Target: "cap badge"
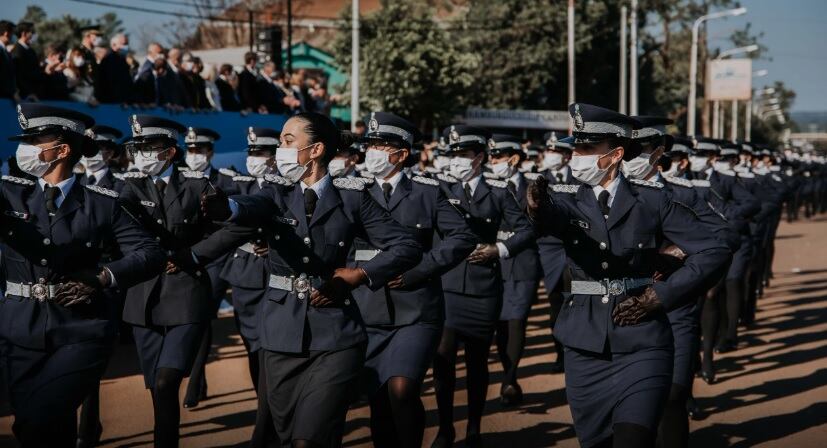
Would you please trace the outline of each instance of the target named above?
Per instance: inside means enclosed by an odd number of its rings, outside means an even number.
[[[575,130],[580,131],[584,130],[584,122],[582,116],[580,112],[580,108],[579,104],[575,104],[575,113],[574,120]]]
[[[142,127],[138,120],[136,115],[132,115],[130,119],[131,123],[131,127],[132,131],[135,136],[142,134]]]
[[[91,139],[96,139],[96,136],[94,131],[90,128],[91,129],[86,129],[84,133],[85,136]]]
[[[375,118],[375,112],[371,112],[371,118],[368,125],[369,127],[369,131],[371,132],[375,132],[377,131],[379,126],[378,122]]]
[[[450,144],[454,144],[459,143],[460,139],[460,134],[456,131],[454,126],[452,124],[451,129],[449,135],[449,142]]]
[[[548,140],[546,141],[546,145],[549,147],[554,147],[556,144],[558,140],[557,141],[556,133],[552,131],[550,136]]]
[[[489,148],[492,150],[496,148],[496,143],[494,139],[488,139],[488,141],[487,143]]]
[[[253,127],[249,127],[248,132],[248,142],[253,143],[256,141],[257,137],[253,129]]]
[[[189,142],[195,142],[197,138],[196,132],[195,131],[193,127],[189,127],[188,130],[186,137],[186,141]]]
[[[22,110],[22,106],[18,104],[17,108],[18,116],[18,122],[22,129],[27,129],[28,127],[28,120],[24,114]]]

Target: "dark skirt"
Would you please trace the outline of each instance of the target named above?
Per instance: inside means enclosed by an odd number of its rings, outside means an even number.
[[[455,330],[460,335],[477,339],[490,341],[499,317],[502,297],[498,295],[490,296],[474,296],[445,291],[444,293],[446,310],[445,327]]]
[[[572,349],[565,347],[565,371],[566,392],[579,442],[584,447],[593,446],[611,436],[614,423],[634,423],[655,432],[670,391],[672,381],[673,355],[671,348],[651,348],[629,353],[606,353],[600,354]]]
[[[263,350],[263,367],[266,371],[266,386],[267,400],[279,439],[288,447],[293,440],[307,440],[324,447],[337,446],[342,437],[343,426],[349,404],[357,395],[359,376],[365,359],[365,344],[358,345],[337,351],[316,351],[305,354],[290,354]]]
[[[510,320],[523,320],[528,317],[531,307],[536,298],[539,284],[539,280],[528,280],[522,281],[506,280],[504,283],[502,304],[499,319],[503,321]]]
[[[154,388],[155,375],[158,368],[171,368],[183,371],[187,377],[192,369],[193,363],[199,349],[204,332],[209,322],[163,327],[147,327],[133,326],[133,333],[138,353],[140,366],[144,376],[146,389]]]
[[[260,349],[259,324],[260,316],[258,312],[263,297],[266,289],[250,289],[236,286],[232,286],[232,302],[240,333],[251,353]]]
[[[750,237],[742,235],[741,238],[741,246],[733,255],[732,261],[727,272],[726,280],[734,280],[745,279],[746,274],[753,254],[753,246]]]
[[[698,353],[700,342],[700,329],[699,322],[702,305],[697,301],[693,301],[667,313],[672,330],[674,341],[673,383],[689,388],[692,384],[694,375],[694,364]]]
[[[404,377],[415,381],[420,385],[431,363],[441,336],[442,329],[440,324],[420,322],[400,327],[366,327],[368,341],[363,382],[364,388],[369,395],[373,394],[392,377]]]

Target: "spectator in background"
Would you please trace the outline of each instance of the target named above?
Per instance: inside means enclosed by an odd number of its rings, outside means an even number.
[[[68,80],[65,74],[64,50],[53,46],[49,46],[46,51],[46,59],[43,71],[44,73],[42,86],[40,86],[41,98],[48,100],[69,100]]]
[[[188,107],[195,109],[204,109],[209,107],[206,97],[206,87],[204,82],[200,75],[200,70],[204,68],[199,59],[195,58],[191,53],[187,52],[182,57],[179,75],[187,100]]]
[[[136,83],[136,95],[135,102],[149,106],[178,107],[181,102],[180,97],[181,93],[177,86],[173,77],[169,75],[169,65],[165,59],[160,57],[155,60],[153,69],[147,72],[144,72]]]
[[[20,97],[24,99],[34,100],[38,99],[39,88],[43,79],[39,58],[35,51],[31,47],[35,37],[35,32],[34,25],[29,22],[20,22],[16,28],[16,32],[18,39],[11,52],[14,65],[17,85]]]
[[[14,65],[12,57],[9,48],[12,45],[14,37],[14,24],[3,19],[0,23],[0,98],[5,98],[12,99],[18,103],[20,100],[17,90]]]
[[[274,78],[278,77],[278,73],[274,62],[268,61],[263,64],[258,81],[258,97],[260,102],[259,113],[281,114],[287,112],[287,108],[285,102],[285,93],[280,87],[276,85]]]
[[[164,49],[159,43],[153,42],[148,45],[147,50],[146,58],[138,70],[135,76],[135,80],[145,73],[151,71],[154,67],[154,63],[157,58],[164,58]]]
[[[167,74],[172,80],[178,91],[179,102],[175,105],[183,107],[189,107],[189,101],[185,84],[182,79],[181,68],[183,53],[181,49],[173,46],[167,53],[167,61],[169,68]]]
[[[220,100],[220,110],[229,111],[240,111],[242,107],[236,92],[239,84],[239,79],[237,75],[230,64],[224,64],[220,67],[218,77],[215,81],[215,85],[217,89]]]
[[[245,67],[238,77],[239,84],[238,87],[238,94],[242,108],[251,111],[258,111],[261,104],[258,98],[258,89],[259,91],[258,81],[259,75],[257,69],[258,58],[254,52],[246,52],[244,58]]]
[[[130,51],[126,57],[126,61],[129,68],[130,78],[134,80],[136,78],[138,71],[140,67],[140,63],[137,60],[134,52]]]
[[[293,92],[293,96],[298,100],[300,104],[298,108],[298,112],[302,112],[307,111],[307,91],[305,83],[305,70],[299,69],[290,76],[290,86]]]
[[[214,65],[209,65],[203,68],[201,73],[205,83],[206,91],[206,99],[210,108],[217,111],[222,111],[223,109],[221,105],[221,96],[215,81],[218,79],[218,68]]]
[[[119,33],[112,37],[110,41],[110,47],[98,65],[95,82],[95,96],[100,103],[111,104],[127,103],[131,101],[133,93],[133,84],[126,58],[129,50],[128,38],[125,34]]]
[[[84,102],[93,105],[97,105],[98,103],[94,95],[94,85],[91,76],[91,67],[87,64],[82,47],[74,47],[69,53],[63,73],[67,80],[67,87],[69,90],[69,98],[74,101]]]
[[[95,55],[95,48],[104,47],[104,41],[99,26],[95,25],[81,28],[81,37],[82,35],[81,46],[83,56],[86,62],[86,66],[91,70],[90,76],[94,77],[94,72],[97,60],[98,60]]]

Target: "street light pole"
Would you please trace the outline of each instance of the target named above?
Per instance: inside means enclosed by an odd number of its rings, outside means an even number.
[[[568,103],[569,105],[575,102],[575,71],[574,24],[575,24],[574,17],[574,0],[568,0],[567,21],[568,34],[567,38],[568,48]],[[569,128],[572,129],[572,121],[570,118],[569,123]]]
[[[730,140],[736,141],[738,136],[738,100],[732,100],[731,119]]]
[[[626,34],[627,28],[627,8],[625,5],[621,7],[620,32],[620,62],[619,99],[619,112],[623,114],[627,114],[627,90],[628,86],[627,73],[627,38]]]
[[[712,129],[712,138],[719,138],[719,131],[720,109],[720,104],[719,100],[715,100],[713,103]]]
[[[360,114],[359,109],[359,87],[359,67],[360,63],[359,56],[359,0],[352,0],[352,40],[351,44],[352,48],[351,81],[351,131],[355,131],[356,123],[359,119]]]
[[[637,18],[638,0],[632,0],[631,4],[630,25],[630,76],[629,99],[629,115],[638,115],[638,61],[637,28]]]

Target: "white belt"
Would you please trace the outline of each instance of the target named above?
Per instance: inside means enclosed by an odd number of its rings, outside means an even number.
[[[383,251],[376,249],[369,250],[355,250],[354,261],[369,261],[373,259],[377,255]]]
[[[516,232],[498,231],[497,234],[497,241],[501,241],[499,242],[505,241],[512,237],[515,233]]]
[[[571,280],[571,293],[583,295],[610,295],[615,296],[623,294],[627,291],[642,287],[653,283],[652,278],[625,278],[621,279],[612,279],[614,280],[605,279],[601,281],[581,281]]]
[[[38,283],[34,284],[24,284],[6,281],[6,295],[34,299],[40,302],[43,302],[54,298],[60,285]]]
[[[269,287],[290,292],[294,292],[298,293],[298,299],[303,300],[308,297],[311,286],[311,281],[306,274],[301,274],[298,278],[270,274],[268,283]]]

